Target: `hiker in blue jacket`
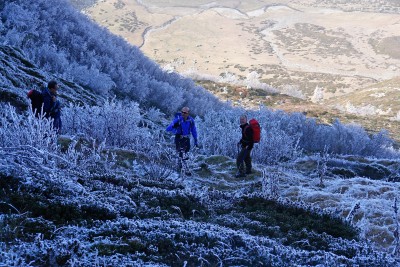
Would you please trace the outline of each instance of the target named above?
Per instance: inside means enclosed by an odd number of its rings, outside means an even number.
[[[42,92],[43,98],[43,112],[46,118],[52,118],[53,120],[53,126],[57,133],[60,133],[62,125],[61,118],[61,106],[60,102],[57,97],[58,83],[53,80],[48,83],[47,89],[46,87]]]
[[[189,152],[190,148],[190,135],[192,135],[194,140],[194,145],[198,148],[198,143],[196,126],[193,118],[189,116],[189,111],[190,111],[188,107],[183,107],[180,114],[176,114],[176,116],[174,119],[166,129],[166,130],[175,134],[175,140],[176,150],[181,160],[186,160],[183,158],[184,154]],[[183,166],[179,165],[180,169]]]
[[[246,176],[246,174],[251,174],[252,172],[251,151],[254,145],[253,135],[253,131],[248,122],[247,121],[247,116],[243,114],[240,118],[240,125],[242,136],[238,144],[237,143],[239,152],[236,161],[238,171],[236,175],[237,178]],[[244,171],[246,166],[246,172]]]

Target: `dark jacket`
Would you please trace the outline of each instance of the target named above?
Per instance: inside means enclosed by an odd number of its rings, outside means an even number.
[[[42,90],[43,100],[43,111],[45,115],[45,117],[49,118],[50,117],[54,118],[57,105],[59,108],[59,103],[57,104],[58,101],[53,102],[52,97],[56,95],[52,94],[48,88],[46,88]]]
[[[46,88],[42,91],[43,99],[43,111],[46,118],[50,118],[54,119],[54,127],[58,130],[60,130],[62,125],[61,120],[61,104],[56,95],[52,94],[48,88]],[[54,103],[52,97],[56,96],[56,100]]]
[[[252,149],[254,145],[253,136],[253,131],[249,124],[247,123],[243,125],[240,125],[240,127],[242,131],[242,137],[239,143],[241,144],[242,148]]]

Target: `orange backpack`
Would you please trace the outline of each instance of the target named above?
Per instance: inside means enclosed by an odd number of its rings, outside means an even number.
[[[260,142],[261,132],[261,128],[259,123],[256,119],[252,118],[249,122],[249,126],[252,128],[253,132],[253,139],[254,143],[258,143]]]

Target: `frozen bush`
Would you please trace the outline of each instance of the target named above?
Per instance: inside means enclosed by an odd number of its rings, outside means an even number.
[[[13,106],[9,105],[0,105],[0,146],[10,148],[14,147],[29,146],[36,148],[44,148],[50,151],[56,150],[57,136],[52,127],[52,120],[44,118],[44,115],[37,119],[30,110],[28,114],[23,115],[19,114]]]
[[[122,102],[114,100],[110,100],[105,102],[103,106],[92,106],[86,105],[82,106],[74,105],[70,105],[63,109],[63,123],[65,131],[73,135],[80,134],[94,138],[100,141],[106,140],[106,144],[113,146],[128,147],[134,147],[143,140],[149,139],[149,133],[147,128],[139,126],[142,118],[137,102]]]

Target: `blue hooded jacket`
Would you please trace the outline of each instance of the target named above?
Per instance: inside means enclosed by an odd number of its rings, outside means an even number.
[[[185,121],[181,115],[177,114],[173,121],[170,124],[165,130],[171,132],[177,135],[185,136],[189,137],[191,133],[193,137],[195,142],[195,145],[197,145],[197,131],[194,120],[192,117],[188,116],[187,120]]]

